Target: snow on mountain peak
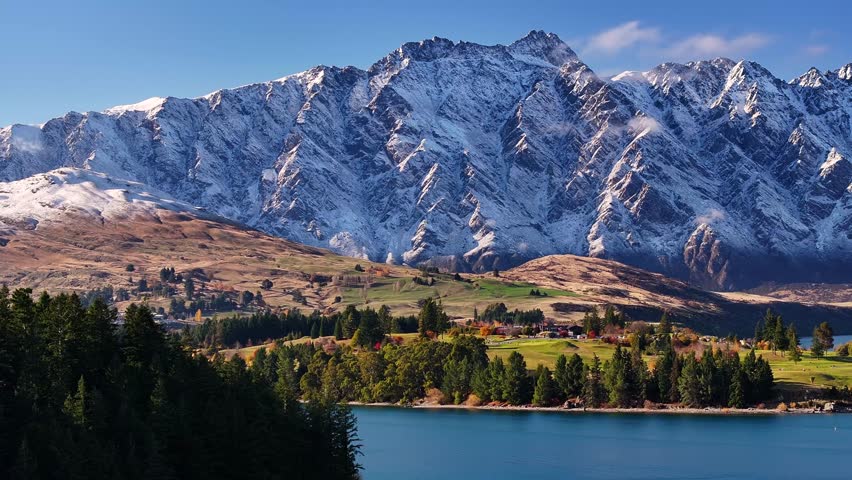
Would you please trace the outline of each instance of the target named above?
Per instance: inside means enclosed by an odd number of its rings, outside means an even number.
[[[812,67],[805,73],[790,82],[801,87],[812,88],[817,88],[823,86],[826,80],[822,73],[814,67]]]
[[[82,169],[62,168],[13,182],[0,183],[0,223],[24,225],[34,229],[40,222],[61,222],[75,215],[84,215],[97,218],[129,218],[135,215],[152,214],[161,209],[192,212],[199,211],[196,207],[176,200],[170,196],[138,182],[114,179],[104,174]]]
[[[544,58],[554,65],[558,66],[573,61],[578,60],[576,53],[569,47],[554,33],[547,33],[541,30],[533,30],[520,39],[510,44],[509,48],[513,53],[527,55],[535,57]]]
[[[779,80],[757,63],[722,59],[685,63],[665,63],[646,72],[626,72],[602,81],[555,35],[536,30],[508,46],[488,46],[437,38],[404,44],[366,70],[321,66],[274,81],[218,91],[196,99],[156,99],[106,110],[104,114],[68,114],[40,126],[0,128],[0,181],[17,181],[14,188],[0,183],[0,210],[38,216],[42,203],[58,213],[71,193],[101,215],[121,189],[159,206],[166,195],[288,239],[382,261],[431,262],[451,268],[482,271],[510,266],[535,256],[559,253],[605,256],[719,288],[747,285],[766,279],[804,281],[816,271],[843,281],[852,281],[852,207],[852,144],[848,120],[852,114],[852,89],[838,79],[852,80],[852,65],[831,73],[807,72],[804,85],[829,82],[833,88],[806,88]],[[114,185],[100,176],[132,179],[131,186]],[[50,190],[42,172],[66,187]]]
[[[152,97],[137,103],[117,106],[106,109],[103,113],[113,115],[119,115],[128,112],[147,112],[152,113],[163,106],[167,99],[162,97]]]

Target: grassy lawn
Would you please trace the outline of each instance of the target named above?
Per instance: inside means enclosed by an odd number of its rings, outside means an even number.
[[[489,345],[488,354],[490,358],[501,357],[505,360],[514,350],[524,356],[528,368],[533,369],[540,363],[553,369],[557,358],[560,354],[565,354],[568,358],[576,352],[588,365],[596,354],[602,362],[611,358],[616,347],[597,340],[536,339],[520,339],[498,344]],[[653,364],[655,356],[645,356],[646,362]]]
[[[822,358],[813,357],[809,352],[803,352],[802,361],[795,363],[779,352],[759,351],[756,353],[769,361],[780,388],[800,388],[809,386],[828,387],[832,386],[841,387],[848,385],[852,387],[852,357],[839,357],[836,353],[832,352]],[[493,358],[502,356],[504,360],[515,350],[523,355],[529,369],[535,369],[539,363],[554,369],[557,357],[561,354],[568,356],[578,353],[586,363],[590,363],[594,355],[598,355],[602,362],[611,358],[615,347],[597,340],[537,339],[522,339],[508,340],[493,336],[489,338],[488,357]],[[273,345],[268,344],[221,351],[228,356],[236,354],[249,361],[261,346],[269,348]],[[405,342],[415,339],[418,333],[394,335],[403,337]],[[286,343],[291,345],[309,342],[311,337],[305,337]],[[657,357],[646,355],[645,360],[651,367],[654,363]],[[748,354],[748,350],[742,349],[739,355],[744,356]],[[348,344],[348,339],[338,343]],[[451,341],[446,336],[443,341]]]
[[[355,305],[361,308],[367,305],[377,308],[383,304],[391,308],[395,315],[416,314],[419,309],[417,302],[429,297],[440,297],[448,314],[457,317],[471,317],[475,307],[481,311],[491,303],[504,302],[509,309],[529,310],[536,308],[542,309],[546,314],[551,311],[550,304],[558,297],[579,297],[576,293],[563,290],[540,288],[530,283],[502,281],[498,279],[477,279],[473,282],[457,281],[448,275],[436,275],[434,285],[428,286],[415,284],[412,277],[394,277],[378,278],[369,289],[355,288],[343,288],[342,305]],[[547,296],[531,296],[530,291],[535,287]]]
[[[776,353],[769,351],[756,352],[770,362],[776,381],[791,386],[808,386],[812,385],[829,387],[833,386],[840,387],[848,385],[852,387],[852,358],[839,356],[832,351],[823,358],[814,357],[808,352],[803,352],[801,362],[793,363],[787,356],[782,356],[780,352]],[[815,377],[812,384],[811,377]]]
[[[541,293],[549,297],[578,297],[579,295],[573,292],[537,287],[533,284],[524,282],[505,282],[497,280],[487,279],[480,279],[475,282],[474,292],[476,296],[480,298],[497,299],[515,299],[542,298],[540,297],[532,297],[528,294],[534,288],[538,289]]]
[[[776,380],[781,388],[798,388],[812,385],[824,387],[852,385],[852,357],[839,357],[833,352],[822,358],[813,357],[809,352],[803,352],[802,360],[796,364],[779,352],[759,351],[756,353],[769,361]],[[517,351],[523,355],[527,363],[528,368],[533,369],[540,363],[553,369],[558,354],[571,355],[577,352],[588,364],[595,353],[603,362],[611,357],[615,347],[597,340],[531,339],[522,339],[489,346],[488,355],[492,358],[500,356],[506,359],[512,351]],[[646,362],[653,366],[655,356],[645,356]],[[749,353],[744,349],[739,352],[743,357]]]

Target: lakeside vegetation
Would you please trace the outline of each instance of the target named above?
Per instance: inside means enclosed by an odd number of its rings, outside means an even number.
[[[34,300],[30,290],[9,291],[4,287],[0,292],[0,471],[10,478],[33,478],[58,469],[90,478],[139,478],[181,478],[238,477],[246,472],[272,478],[355,478],[357,442],[352,413],[339,402],[432,403],[478,405],[518,405],[583,407],[656,408],[661,404],[742,408],[777,399],[778,393],[791,387],[830,386],[838,398],[848,398],[852,367],[849,345],[833,351],[833,333],[826,323],[815,328],[816,349],[801,351],[795,330],[769,311],[752,348],[743,348],[736,338],[705,340],[688,329],[675,328],[664,316],[658,325],[630,321],[614,309],[588,311],[583,323],[585,334],[594,339],[517,338],[545,330],[541,310],[510,310],[500,302],[474,312],[475,323],[452,323],[439,300],[430,297],[421,302],[418,315],[394,316],[387,307],[358,309],[352,306],[330,316],[291,309],[282,315],[263,310],[248,316],[211,319],[172,335],[165,332],[146,306],[129,305],[121,316],[97,295],[82,300],[75,295],[42,296]],[[250,360],[219,354],[224,348],[256,343],[270,345],[251,347]],[[498,324],[506,334],[494,336]]]
[[[664,317],[658,336],[644,322],[632,326],[629,349],[615,341],[610,357],[602,360],[595,351],[585,360],[576,352],[570,355],[556,354],[552,366],[539,363],[531,375],[523,355],[513,350],[504,358],[500,353],[500,344],[490,349],[483,339],[472,335],[478,329],[451,325],[439,301],[426,299],[417,317],[418,338],[405,343],[402,338],[389,335],[394,319],[384,307],[378,310],[348,308],[342,315],[325,318],[319,315],[303,316],[293,313],[278,320],[317,333],[321,325],[334,323],[336,340],[350,339],[345,345],[327,337],[316,342],[294,343],[279,342],[273,352],[262,346],[254,350],[252,366],[271,384],[281,381],[279,365],[288,365],[287,382],[298,398],[335,403],[344,401],[410,403],[429,397],[442,403],[464,403],[476,405],[492,402],[519,405],[551,406],[566,403],[577,406],[599,407],[604,405],[622,408],[643,407],[647,403],[680,403],[695,407],[714,406],[739,408],[769,400],[773,386],[773,374],[768,362],[752,351],[742,359],[736,350],[719,348],[679,353],[675,349],[694,340],[670,333],[671,327]],[[541,311],[508,311],[503,304],[493,304],[477,316],[481,320],[517,323],[525,330],[542,323]],[[585,322],[588,334],[594,337],[599,331],[626,326],[623,316],[608,308],[603,317],[591,311]],[[439,336],[448,330],[449,341],[440,341]],[[186,330],[185,337],[192,338],[192,330]],[[570,342],[561,340],[565,346],[575,346]],[[643,353],[654,358],[648,363]]]
[[[96,297],[86,309],[76,295],[41,296],[35,301],[30,290],[20,289],[11,294],[4,286],[0,290],[0,477],[14,479],[47,478],[127,479],[294,478],[310,479],[358,478],[357,447],[354,418],[347,407],[331,403],[299,403],[287,390],[263,380],[240,359],[209,361],[205,356],[195,355],[173,335],[167,335],[146,306],[129,305],[118,323],[118,312]]]
[[[286,365],[286,384],[305,400],[411,403],[428,397],[442,403],[477,405],[492,402],[519,405],[553,406],[567,402],[575,406],[632,408],[646,406],[645,402],[680,403],[693,407],[716,406],[742,407],[757,404],[769,398],[773,384],[772,370],[767,362],[752,352],[741,362],[739,355],[708,351],[700,357],[693,354],[677,355],[669,342],[662,347],[664,352],[655,368],[650,370],[636,349],[627,350],[616,345],[612,359],[603,362],[594,355],[591,363],[584,362],[579,355],[559,356],[553,371],[541,364],[530,376],[525,359],[514,351],[505,360],[499,356],[490,361],[484,340],[470,335],[459,335],[445,343],[424,337],[403,345],[388,342],[378,350],[368,349],[358,350],[331,342],[306,343],[290,346],[281,345],[272,353],[263,348],[257,349],[252,368],[271,383],[281,382],[281,365]]]
[[[250,361],[262,347],[269,351],[282,345],[290,346],[318,341],[323,345],[333,341],[335,348],[351,346],[360,351],[370,348],[378,351],[385,343],[406,344],[421,336],[451,341],[454,336],[464,334],[480,336],[486,340],[486,355],[491,361],[501,356],[504,361],[514,352],[520,353],[530,368],[535,369],[540,365],[553,371],[561,354],[567,357],[577,354],[585,364],[591,364],[595,356],[604,362],[612,358],[618,345],[631,350],[635,343],[649,371],[655,370],[663,352],[664,340],[670,340],[676,353],[696,356],[699,360],[706,351],[717,353],[721,351],[728,356],[738,355],[741,362],[745,360],[753,346],[756,355],[769,363],[775,373],[776,394],[782,394],[786,401],[810,398],[847,398],[852,380],[852,359],[848,358],[849,349],[840,349],[842,353],[827,350],[819,358],[813,351],[800,349],[798,337],[791,325],[772,329],[782,332],[786,343],[774,343],[762,338],[753,344],[733,338],[704,337],[686,328],[674,328],[665,314],[655,326],[642,322],[630,322],[618,311],[607,307],[601,316],[594,308],[585,315],[583,330],[595,339],[549,338],[557,335],[553,331],[547,336],[531,337],[543,327],[540,311],[510,311],[502,304],[492,304],[475,314],[477,321],[464,324],[449,323],[439,301],[430,300],[429,307],[416,316],[393,317],[387,308],[359,310],[351,306],[340,313],[326,317],[315,313],[305,315],[292,310],[285,316],[269,316],[274,324],[299,326],[280,341],[273,336],[256,335],[239,341],[219,343],[216,336],[200,334],[216,329],[224,333],[238,326],[240,330],[263,323],[256,318],[234,318],[205,323],[201,328],[188,329],[184,334],[188,342],[211,352],[222,352],[229,357],[236,354]],[[425,317],[439,315],[441,327],[420,321],[424,311],[432,312]],[[769,311],[761,325],[783,323],[781,319]],[[370,327],[353,339],[362,316]],[[344,332],[334,327],[334,336],[327,332],[340,322],[348,326]],[[406,324],[405,330],[393,327],[402,321]],[[495,336],[494,331],[502,328],[504,333]],[[783,397],[775,394],[776,401]]]

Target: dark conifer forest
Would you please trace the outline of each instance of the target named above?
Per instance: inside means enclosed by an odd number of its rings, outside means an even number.
[[[354,417],[347,407],[320,401],[301,403],[285,389],[250,371],[242,359],[210,361],[181,344],[177,337],[165,333],[146,306],[130,305],[119,320],[116,311],[97,298],[85,309],[77,295],[43,295],[35,301],[30,290],[21,289],[11,293],[4,286],[0,292],[0,478],[21,479],[172,479],[228,479],[235,478],[342,479],[358,477],[357,440]]]

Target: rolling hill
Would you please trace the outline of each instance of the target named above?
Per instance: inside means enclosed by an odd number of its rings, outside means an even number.
[[[591,306],[616,305],[637,319],[656,320],[664,309],[670,311],[676,320],[708,332],[747,334],[769,304],[806,328],[813,320],[827,318],[837,320],[836,331],[852,331],[852,309],[829,305],[805,305],[755,294],[737,296],[709,292],[683,282],[613,261],[568,255],[542,257],[498,274],[463,274],[459,279],[448,273],[429,274],[431,286],[418,283],[413,279],[427,276],[415,268],[359,260],[275,237],[200,209],[136,182],[118,180],[89,170],[64,168],[15,182],[0,184],[0,283],[51,291],[83,291],[107,285],[132,291],[143,277],[153,284],[163,266],[194,276],[201,292],[258,291],[264,278],[273,281],[273,287],[263,292],[267,305],[277,307],[330,311],[349,305],[388,305],[397,315],[417,312],[419,300],[438,295],[451,315],[462,319],[494,302],[505,302],[509,308],[541,308],[549,319],[576,322]],[[168,305],[169,299],[146,296],[152,305]],[[533,287],[545,293],[544,297],[529,295]]]

